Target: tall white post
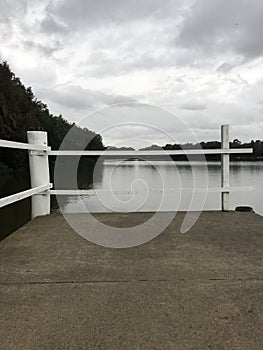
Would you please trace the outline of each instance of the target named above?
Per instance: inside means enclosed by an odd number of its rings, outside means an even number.
[[[33,188],[38,186],[45,185],[50,183],[48,156],[46,151],[29,151],[29,163],[30,169],[31,187]],[[46,215],[50,214],[50,195],[48,191],[44,194],[39,194],[32,196],[32,211],[31,213],[32,219],[38,216]],[[28,131],[27,134],[28,143],[40,145],[47,146],[47,133],[42,131]]]
[[[230,172],[230,158],[229,154],[222,154],[221,157],[221,186],[224,188],[229,188],[230,182],[229,174]],[[229,150],[230,146],[229,145],[229,125],[222,125],[221,128],[221,148],[225,150]],[[224,190],[224,192],[222,192],[222,210],[225,211],[229,211],[229,190]]]

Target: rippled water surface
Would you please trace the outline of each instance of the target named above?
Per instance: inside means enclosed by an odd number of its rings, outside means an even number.
[[[153,161],[149,162],[143,161],[105,161],[97,171],[96,179],[93,184],[93,188],[98,190],[97,195],[64,198],[62,211],[67,212],[83,212],[87,209],[94,212],[115,211],[125,211],[186,210],[219,210],[221,194],[215,191],[220,186],[221,178],[221,164],[216,162],[207,164],[199,162],[190,163],[185,162]],[[230,181],[230,187],[241,187],[241,190],[230,193],[230,205],[232,210],[239,205],[245,205],[252,206],[257,213],[263,215],[263,162],[236,162],[231,164]],[[242,187],[254,187],[249,191],[243,191]]]
[[[93,188],[99,192],[95,195],[79,197],[75,196],[63,197],[60,210],[67,213],[91,211],[92,212],[106,212],[115,211],[128,212],[132,211],[199,210],[219,210],[221,193],[212,191],[220,186],[221,178],[221,170],[220,163],[206,163],[196,162],[191,165],[187,162],[155,161],[150,162],[140,161],[122,161],[106,161],[96,166],[92,182],[92,167],[87,167],[79,175],[79,183],[82,188]],[[241,191],[230,193],[230,205],[232,210],[239,205],[249,205],[258,213],[263,215],[263,162],[236,162],[231,164],[230,183],[231,187],[253,187],[252,191]],[[0,239],[30,220],[30,198],[0,209]],[[0,176],[0,196],[5,196],[29,188],[29,177],[15,176]],[[198,187],[205,190],[199,192]],[[212,189],[207,193],[206,188]]]

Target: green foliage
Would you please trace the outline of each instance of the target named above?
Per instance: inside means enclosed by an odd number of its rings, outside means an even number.
[[[37,100],[32,91],[31,87],[25,88],[21,82],[10,69],[7,63],[0,63],[0,138],[2,139],[22,142],[26,142],[26,134],[28,130],[42,130],[48,132],[49,144],[53,149],[59,149],[61,143],[71,128],[74,126],[74,138],[71,143],[69,149],[83,149],[83,144],[86,149],[104,149],[101,136],[85,128],[82,129],[74,124],[70,123],[61,116],[53,116],[49,111],[45,104]],[[9,168],[16,170],[23,170],[26,163],[27,153],[26,151],[0,149],[0,160]],[[88,145],[84,144],[85,139],[90,141]]]

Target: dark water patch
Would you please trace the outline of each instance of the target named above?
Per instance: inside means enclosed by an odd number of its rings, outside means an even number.
[[[0,241],[18,228],[23,225],[30,220],[31,216],[31,202],[29,198],[23,200],[7,206],[0,209]],[[5,197],[25,190],[30,188],[29,175],[25,174],[20,174],[18,175],[4,175],[0,176],[0,197]]]

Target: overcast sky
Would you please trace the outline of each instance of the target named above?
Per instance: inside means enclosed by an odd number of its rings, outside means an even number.
[[[219,125],[225,123],[231,124],[231,138],[238,138],[244,141],[263,138],[263,0],[109,0],[0,0],[0,59],[8,61],[12,69],[26,86],[31,86],[37,98],[48,104],[50,111],[54,114],[62,114],[68,120],[80,123],[103,135],[106,144],[127,145],[133,142],[128,138],[138,138],[132,143],[137,147],[148,144],[172,142],[169,135],[177,142],[192,141],[191,132],[200,140],[219,139]],[[130,124],[115,126],[125,122]]]

